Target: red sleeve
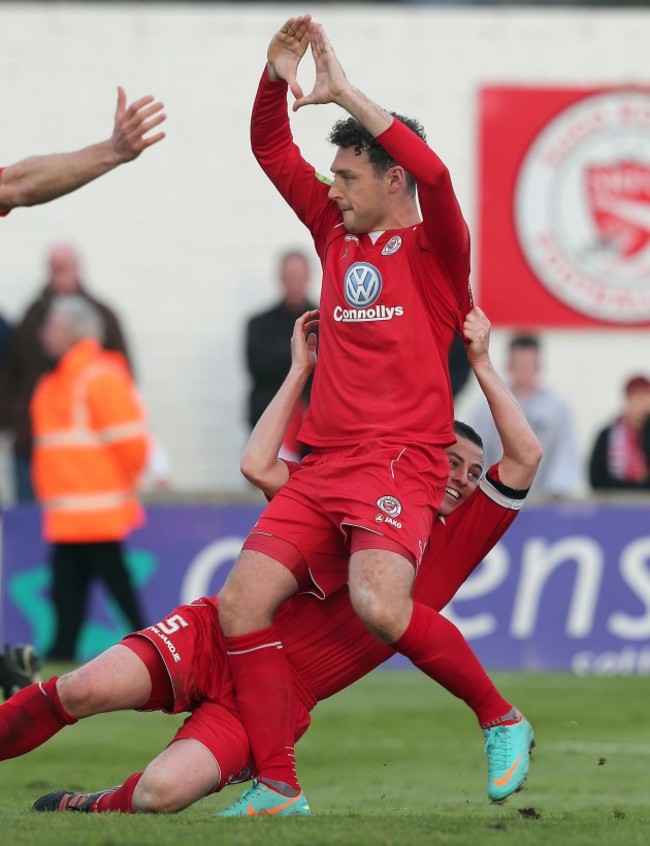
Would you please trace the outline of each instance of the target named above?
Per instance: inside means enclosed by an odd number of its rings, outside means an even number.
[[[467,309],[472,307],[469,285],[470,261],[470,241],[469,232],[454,191],[448,169],[439,157],[419,136],[396,118],[389,128],[376,138],[392,158],[408,171],[416,181],[425,237],[436,258],[449,275],[463,302],[467,302]]]
[[[415,598],[440,611],[445,607],[460,587],[494,547],[518,515],[526,495],[526,491],[512,491],[498,481],[498,468],[495,464],[482,480],[480,489],[462,506],[445,518],[444,522],[437,520],[434,524],[429,543],[416,577],[414,592]]]
[[[11,210],[4,210],[0,209],[0,217],[3,217],[10,213],[8,212]],[[1,176],[3,169],[4,168],[0,167],[0,178],[1,180]]]
[[[285,81],[271,81],[265,68],[258,89],[251,118],[251,142],[253,152],[259,164],[283,197],[310,231],[316,242],[316,250],[322,255],[320,247],[324,245],[325,233],[342,220],[337,205],[328,199],[329,186],[316,172],[313,166],[304,160],[292,137],[287,106],[287,95],[288,87]]]

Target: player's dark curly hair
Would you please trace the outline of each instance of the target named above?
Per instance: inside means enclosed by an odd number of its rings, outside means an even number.
[[[457,420],[454,420],[454,431],[457,436],[466,438],[468,440],[473,443],[481,449],[484,449],[483,441],[481,437],[472,427],[465,423]]]
[[[356,155],[366,152],[377,176],[382,174],[398,164],[377,141],[356,119],[350,117],[346,119],[341,119],[334,124],[327,140],[331,143],[342,148],[354,148]],[[401,122],[418,135],[422,140],[426,141],[426,135],[422,126],[417,120],[400,115],[394,112],[389,112],[393,117]],[[407,184],[410,191],[415,192],[415,181],[411,175],[407,173]]]

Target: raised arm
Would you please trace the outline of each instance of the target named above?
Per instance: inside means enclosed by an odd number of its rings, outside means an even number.
[[[488,403],[503,446],[503,455],[499,463],[499,478],[504,485],[516,490],[524,490],[530,487],[542,457],[541,447],[516,400],[492,365],[489,355],[490,322],[482,310],[475,306],[467,315],[463,328],[469,361]]]
[[[344,109],[369,132],[388,153],[396,163],[411,175],[417,184],[419,201],[427,240],[450,275],[463,301],[467,295],[470,256],[469,233],[453,188],[448,168],[423,139],[385,109],[375,103],[349,82],[322,26],[311,22],[311,49],[317,71],[314,86],[310,93],[296,100],[294,110],[306,105],[334,103]]]
[[[324,234],[342,219],[336,204],[328,199],[328,186],[303,157],[293,139],[287,108],[287,85],[291,88],[294,97],[303,97],[296,78],[298,66],[310,43],[311,18],[309,14],[289,19],[273,37],[267,50],[267,63],[257,91],[251,121],[251,142],[253,153],[263,170],[298,217],[309,229],[319,249],[324,248]]]
[[[310,26],[311,49],[315,64],[316,74],[314,86],[310,94],[298,97],[293,107],[295,112],[304,105],[335,103],[345,110],[368,130],[375,138],[389,128],[394,119],[390,113],[373,102],[357,88],[350,84],[322,26],[312,22]]]
[[[240,469],[244,476],[271,499],[290,477],[287,465],[278,455],[290,418],[316,362],[316,338],[314,330],[318,324],[319,310],[310,310],[296,320],[291,341],[292,363],[288,374],[275,396],[258,421],[251,434],[242,456]]]
[[[7,212],[15,207],[42,204],[75,190],[120,165],[138,157],[143,150],[157,143],[165,137],[164,132],[147,135],[165,120],[162,104],[149,95],[141,98],[127,107],[125,90],[118,86],[118,95],[113,132],[110,138],[74,152],[31,157],[4,168],[0,177],[0,212]]]
[[[272,39],[267,50],[267,74],[272,81],[285,80],[296,99],[304,95],[297,81],[297,68],[309,45],[311,37],[311,15],[302,15],[289,18]]]

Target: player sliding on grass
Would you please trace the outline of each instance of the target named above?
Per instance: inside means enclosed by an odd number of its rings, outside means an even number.
[[[96,713],[126,709],[192,712],[167,749],[142,772],[133,774],[119,787],[86,795],[59,790],[36,801],[36,810],[175,812],[228,784],[250,777],[252,764],[248,741],[238,716],[214,599],[204,599],[176,609],[161,623],[130,636],[89,663],[64,676],[20,691],[0,708],[0,759],[19,756],[42,744],[64,726]],[[491,407],[504,444],[504,458],[479,482],[483,467],[480,440],[472,430],[459,423],[456,445],[449,448],[450,472],[443,510],[445,517],[434,525],[436,543],[422,561],[415,584],[415,597],[436,610],[442,609],[515,518],[540,460],[539,446],[515,402],[490,364],[488,353],[489,322],[476,308],[464,322],[470,360]],[[305,731],[313,705],[356,681],[394,653],[374,639],[355,616],[345,587],[323,601],[300,595],[283,605],[278,622],[290,661],[297,707],[294,722],[296,739]],[[489,768],[488,795],[493,800],[503,799],[521,787],[528,773],[528,750],[533,741],[531,726],[501,697],[454,625],[439,615],[439,653],[434,671],[438,681],[473,708],[485,734]],[[255,428],[241,462],[244,473],[272,497],[295,468],[276,458],[287,421],[315,361],[313,342],[305,343],[304,330],[316,313],[309,313],[297,322],[292,343],[293,364],[285,383]],[[278,815],[309,812],[290,802]]]

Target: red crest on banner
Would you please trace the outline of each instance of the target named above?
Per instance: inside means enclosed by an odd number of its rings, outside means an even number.
[[[591,166],[586,169],[588,195],[593,216],[604,241],[612,244],[623,257],[632,256],[645,248],[650,240],[650,166],[630,161],[622,161],[608,166]]]
[[[515,327],[636,327],[650,325],[650,91],[642,89],[567,89],[488,87],[480,92],[480,157],[478,298],[495,325]]]

